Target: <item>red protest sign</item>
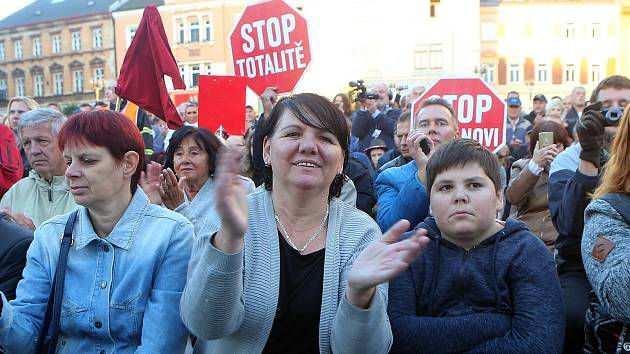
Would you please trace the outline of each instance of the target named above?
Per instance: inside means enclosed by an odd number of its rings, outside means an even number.
[[[245,109],[246,87],[244,77],[228,76],[216,76],[200,75],[199,80],[199,126],[209,129],[214,132],[218,130],[221,125],[229,135],[244,135],[245,129]]]
[[[311,60],[311,55],[307,22],[305,18],[295,9],[281,0],[271,0],[254,4],[247,7],[240,18],[230,36],[230,41],[235,75],[247,77],[247,84],[259,97],[267,87],[278,87],[278,93],[284,93],[292,91],[303,74]]]
[[[495,153],[505,144],[506,126],[506,104],[485,82],[478,78],[446,78],[439,80],[412,104],[412,127],[415,127],[414,122],[417,116],[421,102],[428,98],[441,97],[452,105],[458,120],[460,137],[473,139],[479,142],[489,150]]]

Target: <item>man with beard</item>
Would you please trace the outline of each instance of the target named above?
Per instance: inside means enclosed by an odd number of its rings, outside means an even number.
[[[598,184],[601,170],[608,157],[608,152],[617,127],[606,123],[602,111],[614,108],[624,108],[630,101],[630,78],[616,75],[607,78],[600,82],[592,93],[590,106],[586,107],[575,125],[579,139],[579,143],[568,148],[557,157],[551,165],[548,189],[548,202],[554,225],[559,233],[556,243],[556,262],[563,293],[566,329],[565,336],[564,353],[583,352],[585,314],[589,305],[589,295],[591,287],[584,270],[581,252],[581,241],[584,225],[584,212],[590,201],[590,196]]]
[[[369,147],[372,140],[377,138],[383,140],[388,149],[395,148],[394,139],[394,132],[396,120],[402,112],[400,109],[394,109],[389,105],[390,97],[390,91],[384,83],[379,83],[373,86],[372,93],[379,95],[379,99],[367,99],[362,104],[364,108],[357,110],[354,114],[352,121],[352,126],[351,135],[358,137],[357,151],[364,151]]]

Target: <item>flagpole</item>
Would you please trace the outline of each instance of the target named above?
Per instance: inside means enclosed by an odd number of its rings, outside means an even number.
[[[219,133],[221,138],[223,138],[223,127],[221,124],[219,127]]]
[[[118,112],[120,111],[120,107],[121,101],[120,97],[117,97],[115,107],[115,111]]]

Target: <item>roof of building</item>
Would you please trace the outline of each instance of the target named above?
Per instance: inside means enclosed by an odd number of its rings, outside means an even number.
[[[164,5],[164,0],[128,0],[115,9],[114,11],[124,11],[128,10],[141,9],[147,6],[152,4],[157,6],[161,6]]]
[[[109,8],[115,2],[112,0],[37,0],[29,5],[0,21],[0,28],[7,28],[57,20],[67,18],[71,18],[109,12]]]
[[[164,4],[164,0],[58,0],[37,0],[29,5],[0,21],[0,29],[8,28],[39,23],[71,18],[86,16],[114,11],[120,11],[144,8],[147,5],[154,4],[159,6]]]

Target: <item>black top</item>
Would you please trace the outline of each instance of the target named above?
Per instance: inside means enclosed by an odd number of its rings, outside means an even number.
[[[32,231],[17,224],[10,220],[4,213],[0,212],[0,290],[6,297],[9,301],[15,299],[15,293],[18,283],[22,278],[22,272],[26,264],[26,253],[33,239],[33,233]],[[0,310],[3,304],[0,301]]]
[[[280,283],[277,310],[271,331],[263,353],[319,353],[319,327],[323,286],[325,248],[306,255],[302,255],[288,244],[278,230],[280,249]]]

